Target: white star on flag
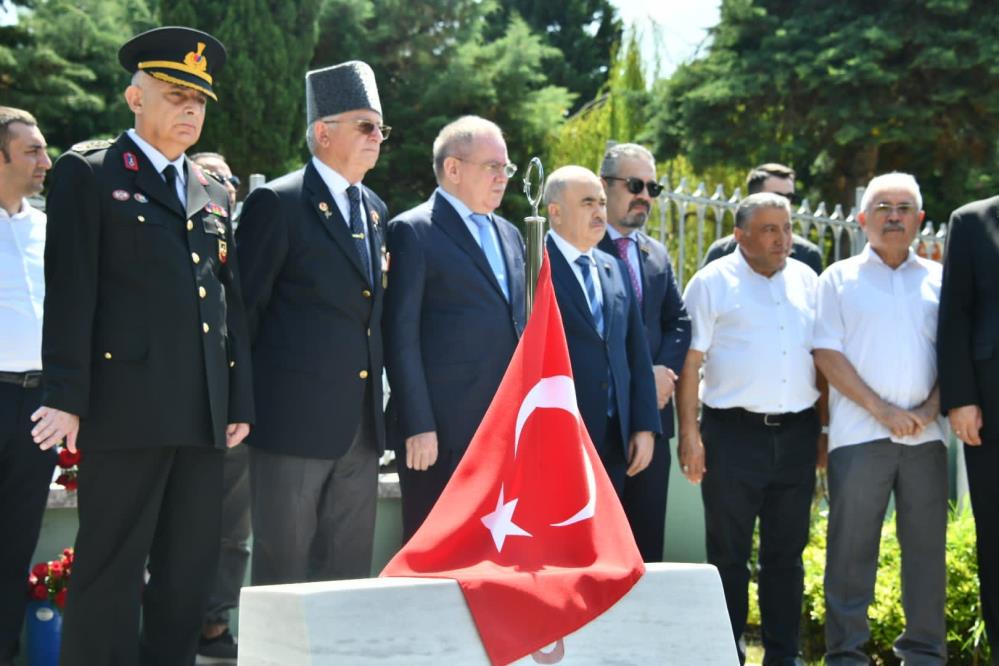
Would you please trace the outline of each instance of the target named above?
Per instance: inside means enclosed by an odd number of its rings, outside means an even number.
[[[519,499],[514,499],[509,502],[504,502],[504,488],[501,484],[500,492],[494,512],[486,515],[480,519],[491,533],[497,551],[501,552],[507,536],[533,536],[512,521],[512,517]]]

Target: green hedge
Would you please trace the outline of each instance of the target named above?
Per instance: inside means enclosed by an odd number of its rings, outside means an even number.
[[[990,653],[985,636],[978,592],[974,521],[969,507],[951,511],[947,540],[947,568],[948,582],[946,614],[947,618],[948,665],[986,666],[989,662]],[[901,555],[893,520],[889,518],[883,526],[878,573],[873,601],[869,610],[871,637],[868,652],[875,664],[897,664],[899,660],[892,654],[892,643],[903,631],[905,621],[901,603],[900,565]],[[809,662],[820,663],[825,648],[824,637],[825,609],[823,583],[826,553],[827,516],[825,511],[816,508],[813,517],[810,542],[804,553],[805,578],[802,635],[802,653]],[[756,597],[756,573],[754,569],[750,593],[750,625],[752,634],[758,631],[759,615]]]

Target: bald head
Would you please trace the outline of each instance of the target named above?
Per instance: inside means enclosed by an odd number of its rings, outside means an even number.
[[[558,168],[549,176],[545,185],[544,198],[552,228],[561,237],[582,252],[588,251],[601,240],[606,230],[606,197],[600,180],[591,170],[575,165]]]

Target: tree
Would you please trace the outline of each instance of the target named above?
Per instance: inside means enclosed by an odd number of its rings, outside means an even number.
[[[204,129],[196,149],[222,152],[235,173],[244,174],[259,172],[271,177],[278,176],[300,160],[304,134],[304,78],[318,38],[317,23],[321,0],[233,0],[229,2],[209,2],[205,0],[179,0],[161,4],[162,24],[188,25],[214,34],[227,48],[227,62],[215,87],[220,102],[210,107]]]
[[[999,17],[988,0],[885,0],[874,5],[857,0],[830,3],[817,0],[722,0],[720,24],[713,29],[713,44],[707,56],[679,68],[670,79],[656,84],[655,137],[661,156],[687,155],[697,170],[721,163],[745,168],[766,160],[792,164],[816,197],[853,204],[853,187],[862,186],[875,174],[895,169],[914,173],[921,183],[931,219],[943,219],[955,205],[987,194],[972,177],[974,169],[995,163],[999,107]]]

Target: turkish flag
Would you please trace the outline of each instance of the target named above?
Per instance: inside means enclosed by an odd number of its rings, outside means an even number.
[[[560,313],[554,296],[547,252],[539,275],[534,310],[491,405],[452,478],[421,528],[383,570],[381,575],[452,578],[459,582],[488,656],[493,664],[507,664],[558,640],[593,620],[623,597],[644,573],[644,566],[625,515],[577,410],[569,357]]]

